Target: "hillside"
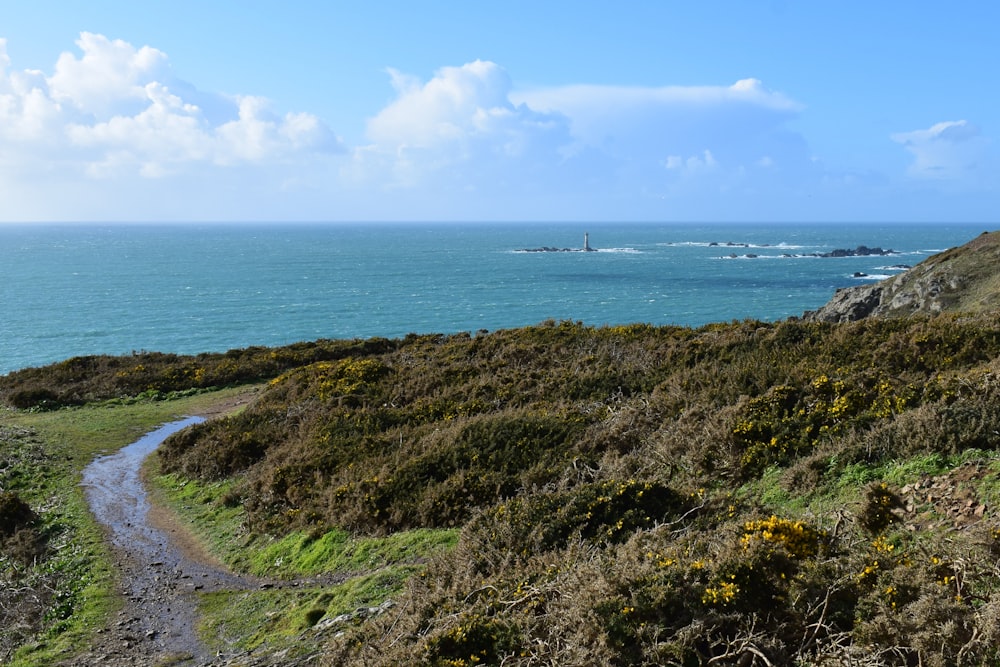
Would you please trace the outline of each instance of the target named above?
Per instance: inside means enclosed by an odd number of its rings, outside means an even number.
[[[159,450],[160,484],[178,490],[177,508],[201,530],[221,535],[216,555],[233,567],[281,577],[288,563],[333,542],[348,544],[353,560],[301,600],[266,590],[205,598],[207,636],[254,651],[252,664],[294,664],[304,647],[324,665],[780,665],[980,665],[1000,662],[1000,320],[989,291],[997,238],[988,233],[962,248],[934,256],[883,289],[885,306],[922,288],[928,296],[912,317],[867,317],[859,321],[732,322],[696,328],[637,325],[597,328],[566,321],[472,335],[413,335],[393,341],[330,341],[195,357],[160,355],[84,358],[0,377],[0,399],[21,409],[158,401],[210,387],[207,377],[268,381],[245,410],[177,433]],[[346,614],[337,601],[352,583],[387,571],[384,554],[357,557],[375,544],[425,534],[458,536],[454,546],[415,558],[399,556],[393,585],[366,594],[364,611]],[[8,467],[0,476],[12,516],[1,546],[14,559],[45,508],[27,506]],[[278,632],[282,616],[305,619],[292,636]],[[45,531],[34,530],[34,554],[45,553]]]
[[[830,301],[820,309],[804,314],[806,319],[829,322],[852,321],[866,317],[904,317],[918,313],[933,314],[944,312],[996,312],[1000,306],[1000,232],[986,232],[966,244],[932,256],[905,272],[879,282],[839,290]]]

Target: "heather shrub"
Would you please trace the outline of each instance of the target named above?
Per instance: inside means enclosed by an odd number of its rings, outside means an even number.
[[[103,355],[76,357],[44,367],[22,369],[0,377],[0,400],[19,409],[35,408],[50,409],[96,401],[140,396],[163,397],[175,392],[243,384],[273,378],[287,370],[317,362],[386,353],[398,344],[382,337],[362,340],[325,340],[297,343],[279,348],[254,347],[190,356],[152,352],[140,352],[118,357]]]
[[[983,560],[981,551],[960,551],[952,540],[932,536],[924,543],[914,543],[904,535],[878,536],[868,544],[866,555],[856,576],[859,593],[853,637],[855,641],[878,647],[889,665],[970,665],[992,664],[1000,657],[1000,645],[996,641],[996,631],[990,624],[994,618],[998,576],[994,566]]]
[[[423,643],[420,663],[433,667],[465,667],[475,665],[489,665],[500,664],[506,658],[514,654],[523,641],[516,626],[493,617],[476,614],[462,614],[451,627],[429,633]]]
[[[178,472],[203,480],[218,480],[245,470],[250,466],[262,460],[270,446],[286,436],[286,426],[279,413],[268,411],[245,411],[218,421],[198,424],[172,435],[158,450],[158,454],[167,471]]]
[[[863,496],[858,518],[861,526],[871,534],[877,535],[885,531],[891,525],[900,521],[898,512],[903,506],[902,499],[884,482],[873,482],[864,489]]]

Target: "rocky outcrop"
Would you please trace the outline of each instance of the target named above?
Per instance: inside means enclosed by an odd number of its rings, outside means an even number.
[[[865,245],[861,245],[854,249],[836,249],[832,251],[823,253],[811,253],[809,256],[828,258],[859,257],[860,256],[883,256],[897,254],[893,249],[883,249],[880,247],[871,248]]]
[[[839,289],[831,300],[817,311],[807,311],[802,318],[809,320],[836,322],[855,321],[869,316],[881,305],[882,287],[881,283]]]
[[[805,313],[803,319],[816,321],[835,322],[853,321],[867,317],[905,317],[919,313],[931,315],[948,311],[977,312],[1000,309],[1000,232],[984,233],[969,243],[932,256],[905,272],[874,284],[862,285],[838,290],[830,301],[818,310]]]

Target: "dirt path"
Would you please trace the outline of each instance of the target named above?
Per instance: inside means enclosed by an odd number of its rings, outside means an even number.
[[[150,522],[150,505],[140,474],[141,462],[169,435],[189,425],[203,421],[199,416],[164,425],[114,454],[96,459],[83,471],[83,483],[88,501],[95,516],[105,527],[120,573],[125,606],[114,623],[103,631],[92,651],[68,664],[75,665],[103,664],[108,665],[207,664],[218,660],[220,656],[209,656],[196,634],[197,608],[196,591],[252,589],[262,585],[258,580],[235,576],[220,567],[192,558],[191,549],[181,549],[167,532]]]

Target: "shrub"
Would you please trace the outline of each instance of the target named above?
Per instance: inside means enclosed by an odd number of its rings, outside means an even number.
[[[489,544],[484,549],[505,551],[511,554],[526,556],[564,547],[574,537],[598,543],[614,543],[626,540],[638,530],[650,528],[675,516],[687,508],[685,500],[675,492],[662,484],[632,480],[586,483],[565,491],[538,492],[518,497],[499,504],[485,511],[469,525],[470,534]]]
[[[29,505],[20,498],[16,493],[8,491],[0,491],[0,538],[10,537],[19,530],[33,523],[36,519],[36,515]]]
[[[473,665],[498,665],[519,647],[521,642],[517,629],[509,623],[490,617],[485,617],[475,614],[467,614],[458,618],[456,624],[443,630],[431,634],[424,640],[422,663],[434,667],[469,667]]]
[[[864,489],[864,494],[859,512],[859,522],[868,532],[874,535],[880,534],[892,524],[901,520],[897,512],[904,506],[901,498],[884,482],[873,482]]]

